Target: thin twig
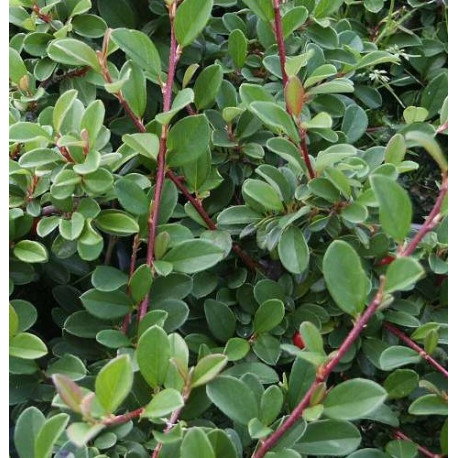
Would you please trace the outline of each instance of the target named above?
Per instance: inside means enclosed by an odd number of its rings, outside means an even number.
[[[446,171],[443,174],[443,179],[439,195],[433,208],[415,236],[401,252],[398,256],[408,256],[414,253],[415,249],[427,233],[434,229],[439,223],[441,219],[441,208],[446,195],[448,191],[448,177]]]
[[[162,128],[159,151],[157,160],[158,164],[156,175],[156,184],[154,197],[154,201],[151,206],[148,222],[149,222],[149,232],[147,246],[146,264],[152,268],[155,257],[155,246],[161,199],[165,176],[165,158],[167,150],[167,146],[168,124],[164,124]],[[163,90],[163,111],[167,112],[171,109],[173,85],[176,67],[181,53],[181,48],[177,43],[174,28],[174,21],[177,4],[175,0],[169,7],[169,15],[171,27],[170,53],[169,57],[168,72],[166,84]],[[140,306],[138,314],[138,322],[140,322],[147,312],[149,304],[149,292],[145,297]]]
[[[105,419],[103,422],[104,425],[107,426],[117,425],[125,423],[133,419],[140,417],[143,413],[145,409],[144,406],[133,411],[120,415]]]
[[[411,442],[413,442],[417,445],[419,451],[425,456],[429,458],[442,458],[443,455],[432,452],[425,447],[420,445],[416,443],[409,437],[406,435],[401,431],[397,429],[395,429],[394,431],[393,429],[393,434],[396,439],[399,439]]]
[[[401,340],[408,346],[414,350],[426,361],[448,379],[448,371],[439,363],[426,352],[423,348],[418,345],[408,336],[395,326],[389,323],[385,322],[384,327],[393,334],[397,336]]]

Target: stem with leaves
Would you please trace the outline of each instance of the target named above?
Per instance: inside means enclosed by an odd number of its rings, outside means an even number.
[[[149,233],[148,237],[146,262],[149,267],[153,268],[153,264],[155,256],[155,246],[161,199],[165,176],[165,158],[167,150],[167,137],[169,128],[167,123],[162,126],[158,158],[158,165],[156,175],[156,183],[154,201],[151,206],[149,218]],[[174,28],[174,23],[177,5],[177,1],[175,1],[168,6],[171,29],[170,52],[169,59],[167,80],[163,90],[163,111],[166,112],[170,110],[172,101],[172,94],[176,68],[178,62],[181,54],[181,48],[177,43]],[[149,301],[149,293],[142,302],[139,309],[138,320],[140,322],[147,312]]]
[[[433,358],[421,347],[417,344],[408,336],[395,326],[389,323],[385,322],[384,327],[390,332],[395,335],[408,346],[415,351],[426,361],[433,367],[437,370],[444,376],[448,379],[448,371],[439,363]]]
[[[284,423],[266,439],[261,442],[259,447],[252,456],[252,458],[263,458],[277,443],[283,436],[302,416],[303,411],[308,407],[315,391],[320,387],[321,383],[325,382],[331,373],[351,346],[359,336],[370,319],[377,311],[382,303],[384,291],[385,278],[381,277],[378,292],[370,304],[361,316],[356,322],[354,326],[337,351],[330,355],[330,359],[324,365],[317,368],[316,376],[314,381],[300,402],[294,409]],[[433,208],[416,235],[398,255],[398,257],[405,257],[411,255],[424,237],[428,233],[437,226],[441,218],[440,211],[448,189],[447,173],[444,171],[442,186],[439,195]]]
[[[274,14],[274,28],[273,26],[279,53],[283,87],[286,100],[286,90],[289,78],[286,72],[286,54],[283,31],[280,8],[280,0],[273,0]],[[286,105],[287,111],[294,119],[300,135],[300,141],[298,145],[302,155],[308,171],[310,179],[315,178],[316,174],[312,165],[307,145],[307,139],[306,130],[300,125],[300,121],[298,117],[292,115],[291,111],[287,103]]]

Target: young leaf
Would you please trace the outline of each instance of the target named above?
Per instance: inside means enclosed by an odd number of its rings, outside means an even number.
[[[228,358],[224,355],[216,354],[211,354],[213,355],[208,355],[201,359],[197,364],[192,373],[191,380],[191,387],[194,388],[206,384],[215,378],[221,371],[225,367],[227,363]]]
[[[161,391],[153,397],[152,401],[148,403],[142,416],[147,418],[154,419],[158,419],[166,417],[176,410],[183,406],[184,402],[182,397],[180,393],[174,389],[168,388],[162,391]]]

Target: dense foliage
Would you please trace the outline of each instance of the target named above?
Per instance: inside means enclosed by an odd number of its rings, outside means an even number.
[[[11,455],[23,458],[73,457],[186,458],[284,458],[346,456],[353,458],[408,458],[447,455],[447,125],[447,6],[444,1],[404,0],[10,0],[10,309],[10,381]]]

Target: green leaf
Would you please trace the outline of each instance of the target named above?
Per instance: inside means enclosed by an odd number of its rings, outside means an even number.
[[[348,143],[354,143],[362,137],[365,133],[368,126],[368,118],[366,112],[362,108],[355,104],[350,106],[346,109],[344,117],[342,123],[342,131],[346,134]]]
[[[353,316],[355,316],[362,312],[365,303],[366,297],[367,277],[362,267],[360,258],[354,249],[347,243],[342,241],[336,240],[328,247],[323,260],[323,273],[327,287],[332,297],[338,306],[345,312]]]
[[[80,298],[86,310],[92,315],[98,318],[106,320],[118,319],[126,315],[129,311],[131,304],[129,296],[120,290],[107,292],[92,289],[85,292]]]
[[[179,391],[174,389],[168,388],[156,394],[150,402],[146,405],[144,413],[143,412],[142,417],[153,419],[158,419],[166,417],[171,413],[176,410],[180,408],[184,405],[183,399]]]
[[[137,216],[143,215],[148,213],[150,204],[146,195],[138,184],[132,180],[125,178],[116,181],[114,188],[118,199],[124,209]]]
[[[9,131],[9,141],[11,142],[24,143],[33,142],[44,139],[50,141],[50,134],[44,128],[39,125],[35,123],[29,122],[18,122],[10,126]]]
[[[29,458],[35,456],[35,440],[40,431],[45,423],[45,417],[42,412],[35,407],[31,406],[22,411],[17,420],[14,430],[14,443],[20,458]]]
[[[399,399],[407,396],[413,392],[418,386],[419,380],[419,375],[415,371],[408,369],[397,369],[388,376],[385,380],[383,385],[388,395],[388,399]]]
[[[223,68],[218,64],[214,64],[205,68],[198,76],[194,85],[195,103],[196,107],[200,110],[207,108],[213,105],[216,97],[220,89],[223,79]]]
[[[421,105],[428,110],[428,119],[436,116],[440,109],[445,99],[448,94],[448,76],[446,72],[442,72],[432,79],[423,91],[421,99]]]
[[[447,171],[448,167],[447,161],[438,142],[434,139],[432,135],[428,135],[423,132],[419,131],[411,131],[407,133],[406,138],[409,147],[418,146],[422,146],[429,154],[438,165],[443,172]]]
[[[240,69],[244,66],[246,60],[248,43],[246,38],[243,32],[239,29],[235,29],[230,32],[228,43],[228,51],[231,58],[234,64],[235,68]]]
[[[54,445],[64,431],[69,419],[69,414],[61,413],[47,419],[35,438],[35,451],[34,458],[51,458]]]
[[[283,138],[272,138],[267,141],[267,147],[283,159],[292,165],[298,170],[304,172],[302,173],[307,174],[307,169],[304,161],[299,151],[295,145],[287,140]]]
[[[278,247],[278,251],[280,259],[284,267],[290,272],[294,274],[299,274],[303,272],[307,269],[309,262],[309,251],[308,246],[302,231],[295,226],[290,226],[282,233]]]
[[[166,157],[167,163],[170,167],[175,167],[182,166],[195,161],[207,150],[210,142],[210,128],[207,119],[204,115],[195,115],[186,117],[177,122],[171,129],[167,138],[167,153]]]
[[[184,0],[177,9],[174,24],[174,28],[177,41],[183,47],[190,45],[204,29],[211,15],[211,11],[213,6],[213,0]],[[192,22],[189,21],[189,18],[193,18]]]
[[[308,424],[305,433],[298,442],[294,445],[294,449],[302,454],[309,455],[345,456],[357,449],[361,441],[361,436],[358,430],[353,424],[346,421],[334,420],[322,420]]]
[[[162,113],[157,114],[155,119],[162,124],[168,124],[174,116],[178,112],[194,101],[194,92],[191,88],[187,88],[178,92],[175,97],[172,104],[170,111]]]
[[[96,225],[104,232],[114,235],[121,236],[127,236],[133,234],[138,233],[140,229],[136,220],[126,213],[118,210],[102,210],[95,220]]]
[[[410,124],[418,122],[422,122],[426,120],[428,116],[428,110],[422,107],[409,106],[404,110],[403,115],[404,119],[408,125],[409,124]]]
[[[90,66],[97,72],[101,71],[100,63],[94,50],[88,45],[79,40],[71,38],[64,38],[60,39],[54,40],[48,45],[47,52],[49,57],[56,62],[67,65],[74,66]]]
[[[185,273],[194,273],[209,269],[215,265],[224,258],[225,254],[223,249],[213,243],[203,240],[199,240],[189,240],[180,243],[170,250],[162,259],[173,264],[174,271]]]
[[[59,223],[59,231],[63,238],[70,241],[75,240],[80,236],[83,230],[85,224],[85,220],[83,215],[77,212],[74,212],[70,219],[66,219],[62,218]]]
[[[274,19],[274,11],[273,6],[271,2],[260,2],[257,0],[243,0],[243,2],[246,6],[252,10],[255,15],[259,17],[263,21],[268,22]]]
[[[251,419],[258,416],[258,406],[252,390],[242,381],[230,376],[219,376],[206,386],[207,395],[216,407],[231,419],[243,425],[247,425]]]
[[[128,280],[128,275],[120,270],[110,266],[100,265],[95,268],[92,274],[91,281],[93,285],[96,289],[100,291],[109,292],[114,291],[127,284]]]
[[[263,209],[269,211],[283,211],[283,204],[280,196],[270,184],[260,180],[250,179],[246,179],[243,184],[242,189],[242,193],[247,203],[254,203],[254,210]]]
[[[14,255],[20,260],[27,263],[43,263],[48,261],[48,254],[46,249],[44,245],[38,242],[34,241],[26,240],[22,240],[15,245],[13,249]]]
[[[360,69],[368,67],[377,65],[383,63],[399,63],[399,58],[385,51],[371,51],[363,56],[354,69]]]
[[[348,456],[348,458],[390,458],[385,453],[378,449],[373,449],[365,448],[357,451]]]
[[[283,108],[276,103],[264,101],[257,101],[251,103],[249,106],[250,110],[268,127],[275,132],[280,132],[285,133],[293,140],[298,143],[299,139],[297,130],[291,118]]]
[[[123,135],[122,139],[124,143],[125,143],[141,155],[149,159],[157,160],[159,149],[159,141],[158,136],[150,133],[137,133],[135,134],[127,134]]]
[[[409,406],[408,412],[412,415],[448,415],[448,404],[446,400],[442,397],[436,394],[430,394],[419,397]]]
[[[415,259],[411,257],[404,257],[397,259],[389,265],[386,274],[385,292],[390,293],[396,291],[402,291],[409,290],[424,274],[424,270],[420,263]]]
[[[386,450],[392,458],[414,458],[418,456],[418,445],[410,441],[404,440],[394,440],[389,442],[386,446]]]
[[[183,458],[216,458],[213,449],[212,445],[205,433],[200,428],[194,427],[189,430],[186,434],[181,445],[180,452],[180,457]]]
[[[379,385],[373,381],[360,378],[355,378],[339,384],[328,393],[323,404],[325,408],[324,413],[328,418],[343,420],[354,420],[362,418],[369,414],[383,403],[387,395],[385,390]]]
[[[236,328],[236,319],[234,314],[228,306],[222,302],[216,301],[212,299],[207,299],[204,304],[205,316],[210,330],[213,336],[219,341],[224,343],[232,337]]]
[[[107,413],[114,413],[131,391],[133,380],[133,371],[129,355],[122,355],[112,360],[101,369],[96,378],[95,383],[95,393],[100,404]]]
[[[49,365],[46,374],[49,376],[55,374],[60,374],[68,377],[72,380],[79,380],[85,377],[87,372],[86,368],[83,362],[77,357],[73,355],[69,354],[65,354],[59,359]]]
[[[161,61],[160,56],[155,46],[149,37],[141,31],[124,28],[119,28],[112,31],[111,38],[126,54],[130,58],[137,64],[146,71],[156,80],[161,74]]]
[[[11,304],[9,304],[9,338],[11,338],[15,335],[17,334],[19,321],[18,316],[15,310]]]
[[[68,90],[61,95],[56,102],[53,112],[53,122],[54,128],[56,132],[60,132],[61,127],[63,122],[66,115],[71,109],[72,105],[78,94],[77,90]]]
[[[14,84],[19,84],[22,78],[28,74],[27,69],[19,53],[15,49],[10,47],[9,50],[9,77]]]
[[[75,412],[79,413],[81,410],[81,403],[84,397],[82,389],[73,381],[65,375],[59,374],[52,375],[52,380],[56,388],[56,390],[61,399],[69,408]]]
[[[153,280],[151,267],[145,264],[139,266],[131,276],[129,284],[130,289],[132,297],[137,304],[149,293]]]
[[[313,12],[313,16],[318,19],[331,16],[334,13],[342,6],[344,0],[318,0],[318,1]]]
[[[270,331],[282,322],[285,312],[284,305],[282,301],[277,299],[269,299],[262,303],[256,312],[253,323],[254,331],[258,334]]]
[[[395,134],[390,140],[386,147],[385,152],[385,163],[391,163],[395,165],[399,165],[404,159],[406,152],[406,145],[404,137],[400,134]]]
[[[379,175],[372,175],[370,181],[379,205],[380,222],[384,231],[398,242],[403,242],[409,231],[412,218],[412,205],[408,194],[401,186],[391,179],[385,176]]]
[[[163,384],[167,375],[169,364],[169,359],[171,355],[170,343],[164,330],[158,326],[154,325],[144,332],[139,339],[136,351],[137,362],[141,373],[149,385],[154,388]]]
[[[390,371],[399,367],[410,364],[418,364],[421,360],[421,356],[414,350],[407,347],[394,345],[394,346],[389,347],[382,352],[380,356],[379,362],[381,369],[386,371]]]
[[[195,192],[205,183],[211,172],[212,165],[211,162],[212,159],[210,150],[208,149],[195,161],[187,164],[182,167],[183,175],[185,176],[187,184],[191,187],[191,189]]]
[[[197,364],[192,373],[191,380],[191,387],[195,388],[206,384],[215,378],[222,370],[226,365],[228,360],[227,356],[219,354],[211,354],[213,355],[208,355],[199,360]]]
[[[31,360],[40,358],[48,353],[46,346],[41,339],[34,335],[26,332],[21,332],[13,337],[10,341],[9,346],[9,355],[12,356],[24,359]]]

